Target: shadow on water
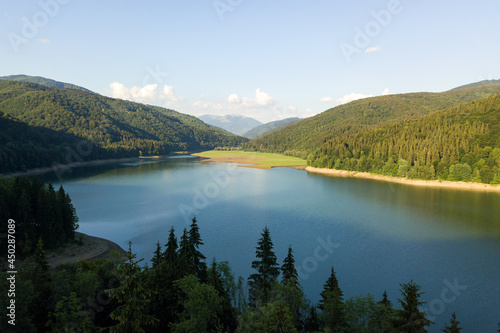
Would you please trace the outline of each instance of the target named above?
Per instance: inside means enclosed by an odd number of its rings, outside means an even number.
[[[308,177],[321,180],[327,186],[334,186],[340,191],[362,201],[384,206],[388,209],[396,207],[403,207],[423,218],[431,218],[443,227],[457,227],[481,235],[493,236],[500,239],[500,217],[498,213],[500,206],[500,193],[492,192],[464,190],[407,185],[376,180],[342,177],[336,177],[313,174],[309,174]]]

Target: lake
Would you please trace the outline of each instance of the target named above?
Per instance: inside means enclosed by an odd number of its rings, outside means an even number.
[[[214,256],[218,261],[228,260],[235,274],[246,278],[252,273],[251,261],[255,259],[255,248],[263,228],[268,225],[280,266],[286,254],[288,246],[292,246],[302,286],[311,301],[316,302],[333,265],[345,298],[372,293],[378,301],[385,290],[395,305],[400,295],[400,284],[412,280],[422,286],[423,296],[430,319],[435,322],[429,331],[440,332],[455,310],[465,332],[495,332],[500,318],[500,194],[446,189],[418,187],[364,179],[330,177],[287,168],[264,170],[240,167],[227,163],[202,163],[198,158],[177,158],[74,169],[62,175],[62,183],[71,197],[80,220],[79,231],[112,240],[126,249],[129,241],[139,258],[151,259],[157,239],[162,244],[166,244],[170,226],[174,227],[179,238],[192,217],[196,215],[204,244],[201,249],[209,263]],[[53,178],[53,182],[58,185],[61,179]]]

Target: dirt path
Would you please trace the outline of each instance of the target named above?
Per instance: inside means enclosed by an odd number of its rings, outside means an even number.
[[[52,267],[65,263],[75,263],[81,260],[85,260],[92,261],[105,258],[109,258],[110,251],[117,251],[122,258],[126,252],[117,244],[109,240],[97,237],[87,235],[82,233],[76,232],[75,237],[76,240],[82,239],[82,245],[75,243],[62,248],[46,251],[46,255],[49,265]]]

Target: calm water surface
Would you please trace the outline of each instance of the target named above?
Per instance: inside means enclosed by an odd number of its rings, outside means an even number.
[[[153,162],[132,163],[79,169],[63,175],[63,184],[72,199],[80,220],[80,231],[112,240],[125,248],[130,240],[139,257],[151,259],[157,239],[165,245],[170,227],[174,225],[178,238],[195,213],[198,220],[204,245],[202,251],[210,261],[214,257],[219,261],[228,260],[236,274],[246,278],[252,272],[251,263],[254,259],[256,244],[265,225],[269,227],[277,256],[281,265],[290,244],[293,249],[302,284],[309,299],[316,303],[333,264],[345,298],[372,293],[378,300],[386,289],[394,304],[400,296],[399,284],[414,281],[422,286],[430,317],[435,322],[430,331],[439,332],[455,310],[466,332],[495,332],[500,318],[500,194],[443,189],[414,187],[371,180],[329,177],[286,168],[263,170],[238,167],[225,163],[202,163],[197,159],[179,158]]]

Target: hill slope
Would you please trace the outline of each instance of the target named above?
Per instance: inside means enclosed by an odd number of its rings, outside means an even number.
[[[306,158],[307,154],[313,151],[332,139],[347,133],[354,133],[372,126],[376,126],[408,119],[415,119],[445,108],[454,106],[480,98],[490,96],[500,92],[500,84],[492,84],[462,89],[458,89],[440,93],[415,93],[381,96],[358,100],[333,108],[313,117],[302,120],[276,132],[260,137],[245,144],[243,148],[284,153]]]
[[[244,137],[251,139],[253,139],[285,127],[286,126],[290,125],[295,122],[300,120],[300,118],[294,117],[292,118],[288,118],[281,120],[270,122],[256,127],[250,130],[243,134],[241,135]]]
[[[94,93],[81,90],[55,88],[31,83],[8,81],[0,81],[0,111],[32,127],[41,127],[74,137],[69,142],[90,142],[95,146],[105,150],[112,157],[128,157],[141,155],[164,154],[170,151],[212,149],[219,146],[236,146],[247,140],[206,124],[197,118],[166,109],[105,97]],[[5,139],[15,145],[17,140],[16,136]],[[84,160],[94,159],[93,155],[84,156]],[[35,166],[26,164],[27,169]],[[12,159],[8,155],[4,159]]]
[[[402,121],[336,137],[308,156],[308,164],[316,167],[369,172],[373,173],[419,179],[440,179],[458,181],[471,181],[500,184],[500,93],[493,96],[477,100],[436,112],[418,119]]]
[[[253,128],[262,125],[262,123],[252,118],[239,115],[227,115],[223,116],[211,115],[205,115],[197,117],[206,123],[226,130],[234,134],[241,135]]]
[[[73,84],[62,82],[57,81],[38,76],[18,75],[11,75],[9,76],[0,77],[0,80],[5,80],[23,82],[34,83],[57,88],[65,88],[81,90],[91,92],[91,91],[87,89]]]

